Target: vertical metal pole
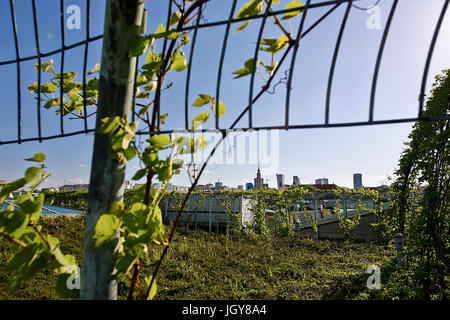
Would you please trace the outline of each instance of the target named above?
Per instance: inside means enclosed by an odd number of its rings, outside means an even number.
[[[319,223],[318,214],[317,210],[318,202],[315,195],[314,196],[314,212],[316,224],[317,230],[315,237],[317,241],[319,238]]]
[[[166,196],[165,203],[165,217],[168,222],[168,199]]]
[[[198,211],[198,206],[196,206],[195,213],[195,230],[197,230],[197,225]]]
[[[187,216],[186,223],[186,227],[189,228],[191,224],[190,225],[190,220],[191,218],[189,214],[190,208],[191,199],[192,198],[188,199],[187,205],[186,216]]]
[[[211,196],[210,200],[209,205],[210,203],[209,210],[209,233],[211,233],[211,217],[212,203],[212,199],[213,199]]]
[[[81,299],[117,299],[117,284],[114,254],[117,248],[118,233],[115,240],[94,249],[95,239],[92,238],[96,224],[100,216],[109,211],[111,202],[123,200],[125,166],[110,157],[110,143],[113,136],[95,133],[88,200],[88,206],[85,229],[84,242],[83,264],[81,278]],[[128,119],[132,93],[136,59],[128,56],[130,40],[140,32],[144,2],[139,0],[107,0],[106,9],[103,44],[99,85],[99,93],[96,124],[97,129],[101,124],[103,117],[118,116]]]
[[[400,233],[398,233],[394,235],[394,240],[396,247],[397,254],[397,258],[398,266],[401,268],[403,268],[402,254],[403,242],[403,235]]]
[[[218,218],[219,214],[218,212],[219,208],[219,204],[217,199],[216,214],[216,233],[219,233],[219,220]]]
[[[347,198],[344,197],[343,199],[344,205],[343,204],[344,214],[345,218],[348,219],[347,203]]]

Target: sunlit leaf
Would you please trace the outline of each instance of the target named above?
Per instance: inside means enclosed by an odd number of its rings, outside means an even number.
[[[41,162],[45,161],[46,157],[45,154],[41,153],[36,153],[33,157],[25,159],[26,161],[30,161]]]
[[[244,63],[244,68],[238,69],[232,73],[237,75],[233,78],[235,79],[243,77],[253,73],[257,67],[259,62],[259,58],[257,59],[255,67],[254,64],[254,59],[253,58],[249,59]]]
[[[116,215],[112,214],[102,214],[96,224],[94,233],[93,238],[96,239],[95,248],[110,240],[117,232],[121,224],[120,219]]]
[[[218,116],[221,117],[225,114],[226,111],[226,107],[224,103],[220,102],[219,101],[218,108]],[[213,111],[215,115],[216,113],[216,104],[215,104],[211,106],[211,107]]]
[[[248,21],[242,24],[235,30],[233,34],[235,34],[240,31],[246,28],[250,22],[251,20]]]
[[[96,73],[100,71],[100,65],[101,64],[97,63],[92,70],[88,72],[88,76],[89,75]]]
[[[208,119],[210,115],[208,112],[203,112],[199,114],[192,120],[192,130],[194,130],[199,126],[206,122]]]
[[[304,11],[304,9],[300,9],[295,11],[285,13],[285,15],[280,19],[290,19],[298,15],[302,12]],[[291,9],[298,7],[303,7],[303,3],[301,1],[295,0],[293,1],[291,1],[285,8],[286,10]]]
[[[211,96],[207,94],[199,94],[199,97],[194,101],[193,106],[198,107],[200,107],[210,102],[213,102],[214,100],[215,99]]]

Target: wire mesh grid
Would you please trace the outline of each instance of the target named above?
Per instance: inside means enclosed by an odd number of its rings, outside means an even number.
[[[228,19],[209,22],[202,19],[202,9],[204,5],[200,6],[199,13],[191,24],[178,31],[187,32],[193,32],[192,40],[188,60],[186,79],[184,113],[184,123],[186,130],[189,130],[189,95],[191,80],[191,68],[199,29],[221,26],[225,27],[220,53],[215,94],[215,101],[219,101],[223,74],[223,68],[231,26],[236,23],[252,19],[262,19],[257,37],[253,60],[255,65],[259,54],[259,49],[265,28],[267,19],[272,16],[303,10],[300,22],[295,37],[294,42],[283,54],[278,65],[264,88],[255,94],[254,90],[255,78],[255,72],[251,73],[248,101],[248,105],[244,108],[230,126],[224,128],[220,125],[218,112],[215,114],[215,129],[200,129],[199,132],[254,129],[254,130],[323,128],[332,127],[346,127],[421,121],[428,121],[449,120],[450,116],[434,117],[424,117],[423,112],[427,82],[432,56],[441,27],[448,8],[449,0],[445,0],[436,23],[426,58],[420,89],[417,117],[397,118],[378,120],[374,119],[375,100],[377,85],[381,62],[392,23],[398,4],[399,0],[393,0],[377,53],[370,93],[370,99],[368,111],[367,121],[340,122],[330,122],[330,107],[334,75],[343,37],[352,8],[360,8],[354,4],[358,0],[340,0],[311,3],[311,0],[307,0],[303,6],[276,11],[270,9],[272,0],[268,0],[268,5],[263,13],[245,18],[235,18],[237,0],[233,0],[231,4]],[[36,0],[30,0],[32,5],[34,35],[36,46],[36,54],[24,57],[20,55],[16,16],[15,1],[9,0],[11,21],[14,38],[15,59],[0,61],[0,67],[7,65],[16,65],[17,101],[17,138],[8,140],[0,139],[0,145],[19,143],[30,141],[40,141],[94,132],[95,128],[90,126],[85,115],[81,130],[69,131],[65,130],[64,112],[60,112],[59,123],[59,134],[47,135],[42,134],[41,105],[41,94],[40,90],[42,79],[41,71],[42,59],[56,54],[60,54],[60,79],[62,84],[63,78],[66,52],[75,48],[84,47],[83,62],[83,96],[86,97],[87,67],[89,52],[89,45],[102,39],[103,35],[91,36],[90,32],[91,0],[85,0],[86,10],[85,20],[86,24],[85,40],[66,46],[64,0],[59,0],[61,48],[46,52],[41,52],[40,45],[39,22],[37,18]],[[334,48],[332,60],[329,68],[324,117],[324,122],[309,124],[292,124],[290,120],[291,96],[293,76],[293,72],[301,40],[312,31],[341,6],[345,6],[345,12],[339,27],[338,35]],[[253,121],[255,109],[254,102],[272,86],[274,87],[280,83],[272,84],[275,76],[285,61],[291,52],[289,68],[285,73],[286,87],[286,95],[284,111],[284,123],[267,126],[254,126]],[[22,128],[23,123],[22,118],[23,100],[22,102],[21,64],[27,61],[36,61],[37,65],[37,131],[35,136],[24,138]],[[305,22],[309,12],[319,8],[323,8],[327,10],[306,29]],[[170,133],[175,130],[161,130],[160,123],[160,110],[157,109],[158,117],[157,133]],[[248,126],[236,127],[244,115],[248,115]],[[172,1],[168,1],[167,23],[168,27],[172,11]],[[59,94],[61,111],[63,107],[63,86],[60,86]],[[133,94],[133,106],[144,106],[136,101],[136,93]],[[84,98],[83,112],[87,115],[87,99]],[[146,130],[141,130],[136,134],[153,134]],[[163,53],[168,42],[165,38],[163,48]],[[136,72],[140,61],[136,58]],[[161,92],[156,92],[155,98],[159,98]],[[134,86],[136,90],[136,73]],[[136,114],[132,113],[133,121]]]

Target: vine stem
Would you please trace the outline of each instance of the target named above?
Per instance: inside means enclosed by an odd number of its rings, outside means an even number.
[[[158,115],[158,112],[160,108],[160,101],[161,87],[164,80],[165,74],[169,70],[165,70],[169,61],[173,50],[178,39],[179,38],[174,38],[176,39],[172,39],[164,59],[161,69],[164,73],[158,75],[158,80],[154,103],[154,107],[152,115],[152,121],[150,131],[155,132],[156,123],[156,119]],[[210,0],[199,0],[191,5],[186,11],[182,13],[176,29],[180,31],[187,20],[186,20],[193,11],[200,6],[209,1]]]
[[[189,189],[184,199],[174,222],[171,229],[168,240],[164,247],[163,251],[158,261],[145,297],[145,300],[147,300],[154,282],[158,273],[163,260],[169,248],[174,236],[177,227],[181,218],[182,213],[191,194],[197,185],[199,180],[209,161],[215,153],[217,149],[226,137],[228,132],[222,130],[222,136],[211,151],[208,157],[204,163],[203,163],[198,175]],[[280,68],[280,67],[290,51],[294,46],[294,42],[289,42],[288,47],[280,60],[280,62],[269,79],[267,83],[260,91],[255,97],[252,101],[252,104],[256,102],[262,95],[266,91],[270,88],[271,81],[272,81]],[[236,125],[245,113],[250,109],[248,105],[241,114],[235,121],[230,128],[231,130]]]
[[[200,170],[199,174],[189,189],[187,194],[183,201],[182,205],[172,226],[169,238],[158,261],[144,299],[147,300],[154,281],[158,273],[163,260],[173,239],[174,234],[188,199],[199,180],[209,161],[212,157],[219,146],[226,137],[228,132],[222,130],[222,136],[212,150]],[[252,101],[252,105],[260,98],[262,94],[270,88],[270,84],[273,80],[279,69],[289,52],[294,46],[296,41],[289,41],[289,44],[279,63],[272,74],[267,83]],[[313,29],[327,16],[338,7],[341,5],[337,4],[330,10],[320,18],[306,31],[299,37],[301,38],[311,31]],[[230,127],[232,130],[249,109],[251,105],[248,105],[236,119]],[[196,4],[208,2],[207,1],[200,0],[189,8],[187,12]]]
[[[131,280],[131,284],[129,290],[127,300],[132,300],[134,291],[134,289],[136,286],[138,280],[139,270],[140,272],[141,259],[138,259],[136,263],[134,263],[133,269],[133,275]]]
[[[278,26],[287,37],[291,40],[291,33],[287,31],[284,27],[281,22],[276,15],[274,16],[273,17],[274,21],[272,21],[274,24]],[[272,14],[273,11],[272,8],[269,8],[269,10]],[[268,0],[265,0],[266,4],[269,5],[269,4]]]
[[[159,115],[158,112],[160,108],[160,103],[161,87],[164,80],[165,74],[159,74],[158,79],[157,87],[154,102],[151,123],[147,120],[149,126],[150,132],[155,132],[156,126],[156,119]],[[177,26],[177,30],[181,30],[185,22],[187,17],[198,7],[202,5],[209,0],[200,0],[195,3],[184,13],[184,7],[182,11],[181,9],[182,15],[179,22]],[[140,260],[134,264],[132,282],[129,290],[128,299],[131,301],[133,294],[136,284],[140,270]],[[154,174],[151,170],[147,175],[147,180],[145,193],[144,200],[144,204],[148,206],[152,179]],[[173,39],[170,44],[169,48],[166,54],[161,70],[165,70],[168,63],[177,39]],[[148,290],[145,298],[147,299],[150,290]],[[149,287],[150,289],[153,282],[153,278],[151,283]],[[148,111],[147,112],[147,118],[149,118]]]
[[[29,249],[27,245],[21,241],[17,239],[6,234],[2,233],[1,235],[7,238],[13,242],[23,247],[23,248],[27,248]]]

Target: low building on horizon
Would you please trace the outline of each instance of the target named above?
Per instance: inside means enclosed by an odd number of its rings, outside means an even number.
[[[69,185],[68,184],[58,187],[59,191],[73,191],[88,190],[89,188],[89,184],[73,184]]]
[[[320,178],[315,180],[315,185],[325,185],[329,184],[329,182],[328,178]]]

